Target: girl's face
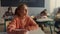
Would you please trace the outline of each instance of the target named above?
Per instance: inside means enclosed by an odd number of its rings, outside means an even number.
[[[27,15],[27,6],[23,6],[19,9],[18,10],[18,14],[22,17]]]

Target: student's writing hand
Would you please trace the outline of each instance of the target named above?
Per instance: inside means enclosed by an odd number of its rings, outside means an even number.
[[[28,33],[27,32],[27,30],[25,29],[15,29],[15,32],[22,34]]]
[[[15,31],[27,32],[27,30],[25,29],[15,29]]]
[[[15,30],[15,27],[11,26],[12,27],[8,27],[8,31],[10,31],[10,32]]]

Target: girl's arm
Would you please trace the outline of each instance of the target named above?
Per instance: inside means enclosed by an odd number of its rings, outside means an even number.
[[[26,29],[30,30],[28,31],[32,30],[35,30],[39,28],[38,25],[37,23],[36,25],[36,23],[33,19],[29,17],[28,22],[29,23],[26,27]]]
[[[7,32],[13,32],[11,31],[15,30],[16,26],[16,19],[13,19],[9,24],[7,27]]]

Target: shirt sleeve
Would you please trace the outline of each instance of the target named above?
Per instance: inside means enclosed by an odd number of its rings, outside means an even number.
[[[16,27],[16,19],[13,19],[9,24],[7,27],[7,32],[12,32],[12,29],[13,31]]]
[[[38,25],[30,16],[28,19],[28,23],[29,23],[27,27],[25,28],[28,29],[30,32],[30,30],[34,30],[38,29]]]

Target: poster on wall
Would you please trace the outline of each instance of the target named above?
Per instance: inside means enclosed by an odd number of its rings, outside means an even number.
[[[12,7],[17,6],[21,3],[25,3],[30,7],[44,7],[45,3],[45,0],[1,0],[1,6],[14,6]]]

